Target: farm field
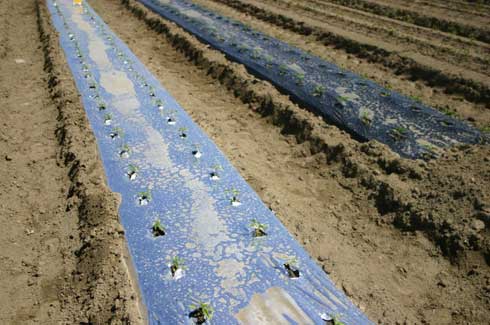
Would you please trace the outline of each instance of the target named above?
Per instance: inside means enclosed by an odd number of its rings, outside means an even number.
[[[488,324],[490,320],[490,149],[487,145],[459,145],[441,152],[440,157],[426,161],[401,158],[385,145],[374,141],[362,142],[322,119],[269,83],[134,0],[88,0],[91,6],[214,142],[293,235],[346,295],[376,324]],[[63,323],[143,323],[145,317],[135,280],[130,273],[122,228],[117,217],[118,196],[108,190],[97,146],[43,0],[7,1],[0,3],[0,96],[3,117],[0,126],[0,220],[7,234],[0,240],[0,289],[0,320],[4,323],[48,323],[53,320]],[[455,0],[448,1],[344,0],[288,1],[192,0],[196,4],[243,23],[256,30],[290,44],[470,124],[484,133],[490,131],[490,70],[490,3]],[[85,246],[88,237],[99,244]],[[20,31],[30,37],[18,37]]]

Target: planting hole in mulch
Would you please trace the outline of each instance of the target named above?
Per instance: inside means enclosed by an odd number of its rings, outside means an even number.
[[[202,155],[201,151],[197,150],[193,150],[192,153],[192,154],[195,158],[199,159]]]
[[[189,318],[193,318],[195,323],[198,324],[204,324],[206,321],[202,308],[197,308],[199,309],[196,309],[189,314]]]
[[[112,124],[112,116],[109,114],[107,114],[104,118],[104,125],[109,126]],[[99,108],[100,110],[100,105]]]
[[[120,157],[125,159],[129,158],[130,154],[130,150],[129,147],[126,146],[124,147],[120,150],[119,155]]]
[[[298,267],[292,262],[287,262],[283,264],[285,269],[286,269],[288,276],[293,279],[301,277],[300,276],[300,272]]]
[[[165,228],[160,222],[160,220],[156,220],[153,225],[152,228],[152,233],[154,237],[158,237],[166,235],[165,234]]]
[[[128,178],[131,180],[135,180],[137,176],[137,172],[135,171],[131,171],[127,173]]]
[[[112,131],[110,134],[111,139],[115,139],[119,137],[119,132],[117,131]]]
[[[230,201],[232,206],[237,207],[241,205],[242,204],[239,199],[235,196],[233,196]]]
[[[140,206],[145,206],[149,204],[151,200],[151,198],[150,194],[145,192],[146,193],[140,193],[140,195],[138,197],[138,201]]]

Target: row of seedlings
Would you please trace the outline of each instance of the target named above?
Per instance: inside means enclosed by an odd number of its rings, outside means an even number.
[[[186,22],[197,26],[200,30],[205,32],[215,39],[222,43],[226,42],[232,47],[237,48],[239,53],[243,53],[250,52],[249,56],[255,60],[264,60],[266,69],[272,69],[275,64],[273,56],[261,54],[262,49],[257,47],[253,48],[247,45],[242,41],[236,41],[234,37],[227,39],[218,33],[218,28],[186,14],[168,4],[152,2],[164,8],[175,16],[186,21]],[[254,39],[261,39],[262,42],[268,43],[272,46],[277,48],[280,44],[272,41],[268,36],[252,30],[251,28],[238,22],[232,21],[208,11],[204,11],[205,15],[218,20],[242,32],[247,33],[252,35]],[[295,81],[296,85],[306,88],[305,81],[305,74],[293,70],[284,64],[279,64],[276,72],[279,77],[286,78],[292,77]],[[401,142],[408,138],[410,131],[407,127],[402,126],[398,126],[387,130],[388,134],[391,139],[396,142]],[[375,116],[372,111],[361,109],[358,117],[360,124],[367,128],[372,127]],[[423,144],[424,151],[422,158],[427,159],[436,158],[438,155],[436,146],[428,144]],[[326,92],[325,86],[312,82],[310,94],[316,98],[322,98]],[[339,78],[345,77],[346,73],[342,71],[337,71],[323,63],[319,63],[318,68],[327,72],[325,73],[332,73]],[[350,99],[344,96],[336,96],[334,107],[341,109],[345,108],[349,104]],[[292,49],[288,51],[292,54],[300,55],[300,61],[307,61],[311,59],[308,55],[300,54],[302,53]],[[350,81],[354,84],[366,89],[368,85],[365,79]],[[409,107],[412,112],[421,112],[420,105],[414,104]],[[380,91],[379,97],[391,97],[391,91]],[[447,119],[441,119],[440,123],[445,126],[449,126],[453,123]],[[190,8],[196,8],[195,4],[191,4]],[[295,60],[290,63],[294,64]]]
[[[140,85],[148,88],[148,95],[152,98],[152,102],[162,113],[165,109],[163,100],[156,97],[155,88],[149,85],[145,78],[133,68],[132,63],[118,47],[112,36],[106,32],[103,24],[97,21],[95,16],[90,14],[88,9],[84,7],[84,12],[99,29],[106,40],[116,52],[119,59],[127,70],[135,79],[139,81]],[[97,108],[101,111],[106,111],[107,107],[101,98],[97,84],[93,78],[88,65],[85,60],[77,39],[66,21],[65,17],[54,1],[57,12],[62,19],[64,27],[69,33],[68,35],[76,50],[76,55],[78,59],[88,86],[94,92],[90,96],[96,103]],[[213,319],[214,308],[207,302],[197,300],[190,306],[191,310],[189,317],[194,319],[197,324],[202,324]],[[183,259],[178,256],[174,256],[168,266],[173,279],[177,280],[183,277],[183,272],[186,268]],[[300,278],[299,264],[296,257],[292,257],[284,260],[283,266],[289,278]],[[267,236],[267,225],[259,222],[257,219],[252,219],[250,225],[253,237],[258,237]],[[164,236],[167,233],[165,227],[158,218],[153,223],[150,229],[154,237]],[[139,205],[144,206],[149,204],[152,199],[150,189],[146,191],[139,192],[137,196]],[[240,206],[239,191],[234,189],[224,191],[230,194],[230,202],[231,206],[236,207]],[[130,181],[135,180],[139,171],[139,167],[133,164],[129,164],[126,174]],[[127,159],[130,157],[131,149],[127,144],[123,144],[119,151],[120,158]],[[214,181],[219,181],[221,166],[216,164],[212,169],[213,171],[209,174],[209,178]],[[122,129],[115,127],[109,134],[110,139],[115,139],[122,138],[124,133]],[[167,125],[176,125],[175,111],[170,111],[167,117]],[[103,122],[105,126],[109,126],[113,125],[113,118],[111,113],[105,113]],[[322,313],[321,318],[327,322],[332,322],[332,324],[342,324],[334,317],[327,316]],[[191,153],[197,160],[201,157],[202,153],[197,144],[194,148]],[[187,127],[182,127],[178,129],[179,137],[183,139],[187,138]]]

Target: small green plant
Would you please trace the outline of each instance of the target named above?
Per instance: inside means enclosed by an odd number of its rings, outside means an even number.
[[[127,174],[130,180],[132,180],[136,179],[137,173],[139,171],[139,167],[138,167],[135,165],[131,164],[128,166],[128,170]]]
[[[479,129],[483,132],[485,132],[490,133],[490,124],[488,124],[488,125],[480,127]]]
[[[361,114],[361,121],[364,125],[368,126],[371,125],[372,121],[372,118],[369,113],[370,112],[364,111]]]
[[[101,100],[97,102],[97,106],[99,110],[99,111],[103,111],[106,110],[106,104],[102,101]]]
[[[143,191],[138,193],[138,198],[139,204],[143,206],[144,205],[148,205],[152,198],[150,190],[148,189],[147,191]]]
[[[164,104],[163,100],[159,99],[158,98],[155,102],[155,104],[159,110],[163,110],[164,108]]]
[[[283,264],[290,278],[298,278],[300,275],[299,267],[299,263],[297,258],[298,257],[294,256],[289,258]]]
[[[187,128],[185,127],[180,127],[178,131],[179,131],[179,137],[183,139],[187,137]]]
[[[313,96],[316,97],[322,97],[324,94],[326,90],[324,86],[320,85],[316,85],[313,91]]]
[[[441,108],[440,111],[446,115],[450,117],[457,117],[457,113],[456,112],[451,110],[447,107],[443,108]]]
[[[385,97],[386,97],[390,96],[390,92],[388,91],[382,91],[381,93],[380,91],[380,96]]]
[[[120,151],[119,154],[121,158],[128,158],[130,154],[131,150],[129,146],[126,144],[122,146]]]
[[[170,111],[168,116],[167,119],[167,124],[170,125],[175,125],[177,123],[176,120],[175,115],[175,111],[173,110],[171,111]]]
[[[295,77],[296,81],[296,84],[299,85],[303,85],[304,83],[305,76],[304,73],[296,73]]]
[[[246,45],[240,45],[239,47],[238,45],[238,50],[240,53],[244,53],[250,50],[249,49]]]
[[[261,51],[258,49],[254,49],[250,55],[251,57],[252,58],[256,60],[260,58],[261,57],[260,53],[261,55]]]
[[[184,260],[181,258],[177,256],[174,256],[171,261],[170,269],[171,269],[172,276],[176,276],[175,275],[178,269],[183,270],[185,269]]]
[[[400,126],[400,127],[393,128],[391,131],[391,136],[394,140],[399,141],[405,138],[408,132],[408,129],[405,128]]]
[[[322,314],[322,319],[325,320],[326,324],[333,325],[345,325],[345,323],[341,321],[340,320],[340,316],[336,315],[332,315],[328,316],[326,314]]]
[[[157,237],[166,235],[165,234],[165,227],[161,224],[160,220],[156,219],[152,226],[152,230],[153,236]]]
[[[232,190],[227,190],[226,192],[230,193],[232,197],[230,198],[230,202],[232,206],[240,206],[241,204],[241,203],[238,197],[240,192],[239,191],[238,189],[234,188],[230,189]]]
[[[267,235],[266,230],[269,227],[265,224],[261,223],[257,220],[252,218],[250,226],[253,229],[255,238],[256,237],[259,237]]]
[[[212,319],[214,312],[214,310],[212,306],[208,303],[202,302],[203,301],[199,301],[195,304],[192,304],[190,307],[192,310],[188,317],[194,318],[196,319],[196,323],[198,324],[202,324]]]
[[[96,89],[97,89],[97,85],[95,81],[91,80],[90,82],[89,80],[89,88],[93,90]]]
[[[415,95],[411,95],[410,98],[415,101],[418,102],[422,102],[422,100],[420,96]]]
[[[149,95],[150,97],[154,97],[156,96],[154,87],[153,86],[149,86]]]
[[[112,114],[108,113],[104,115],[104,124],[107,125],[111,125],[112,121]]]
[[[119,138],[123,136],[123,132],[121,128],[117,127],[115,129],[114,127],[110,134],[110,137],[113,139]]]
[[[279,67],[279,74],[282,76],[286,75],[288,71],[288,69],[287,65],[283,64],[282,63]]]
[[[349,102],[349,98],[348,98],[344,96],[339,96],[338,95],[337,100],[342,106],[344,106]]]
[[[426,150],[432,153],[435,152],[436,149],[435,146],[434,146],[430,144],[422,144],[421,146]]]
[[[210,174],[210,179],[213,180],[218,180],[220,179],[219,172],[221,170],[223,170],[222,166],[218,164],[217,164],[212,167],[213,169],[213,170]]]

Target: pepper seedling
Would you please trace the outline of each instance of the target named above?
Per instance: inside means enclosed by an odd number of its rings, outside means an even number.
[[[296,79],[296,84],[299,85],[299,86],[304,84],[304,81],[305,77],[304,73],[296,73],[295,77]]]
[[[163,100],[159,99],[158,98],[155,102],[156,105],[159,110],[162,111],[164,108],[164,104]]]
[[[130,180],[135,180],[137,176],[137,172],[139,171],[139,167],[135,166],[137,165],[130,164],[128,167],[128,170],[127,175]]]
[[[371,125],[372,121],[372,117],[370,116],[369,112],[365,111],[363,111],[360,116],[361,122],[365,125],[367,126]]]
[[[189,315],[190,318],[194,318],[196,323],[198,324],[202,324],[212,319],[214,312],[214,310],[212,306],[208,303],[202,302],[203,301],[198,301],[197,303],[190,306],[192,310]]]
[[[408,131],[406,128],[402,127],[395,127],[397,128],[393,128],[390,132],[390,135],[395,141],[399,141],[404,139],[406,136]]]
[[[322,97],[324,95],[325,91],[326,90],[324,86],[320,85],[316,85],[313,91],[313,96],[316,97]]]
[[[300,277],[299,265],[297,257],[293,256],[293,257],[287,259],[284,264],[283,264],[290,278],[296,278]]]
[[[230,190],[225,191],[232,194],[232,197],[230,198],[230,202],[232,206],[236,207],[241,205],[242,204],[239,199],[238,196],[240,192],[236,189],[234,188]]]
[[[149,89],[149,95],[150,97],[154,97],[156,96],[154,87],[152,86],[150,86]]]
[[[112,124],[112,114],[109,113],[104,115],[104,125],[109,126]]]
[[[151,200],[152,199],[150,190],[148,189],[147,191],[143,191],[138,194],[138,200],[140,205],[143,206],[148,205]]]
[[[123,132],[121,128],[117,127],[115,128],[113,128],[113,129],[109,135],[112,138],[110,139],[114,139],[119,138],[123,136]]]
[[[103,111],[106,110],[106,104],[102,101],[98,101],[97,106],[99,111]]]
[[[180,127],[179,130],[179,137],[183,139],[187,138],[187,128],[185,127]]]
[[[129,146],[126,144],[124,145],[123,145],[119,153],[120,157],[123,158],[129,158],[131,150]]]
[[[183,270],[186,268],[184,264],[184,260],[178,257],[179,256],[174,256],[172,259],[170,266],[170,270],[173,278],[176,280],[180,279],[183,275]]]
[[[161,223],[159,219],[155,220],[152,226],[152,232],[154,237],[164,236],[165,234],[165,228]]]
[[[324,313],[319,316],[325,321],[325,324],[332,325],[345,325],[345,323],[339,320],[339,316],[337,315],[328,315],[325,313]]]
[[[253,230],[253,236],[256,237],[266,236],[267,235],[266,230],[269,227],[265,224],[261,223],[257,220],[252,218],[250,226]]]
[[[175,125],[176,123],[176,119],[174,115],[175,113],[175,111],[171,111],[168,117],[167,118],[167,124],[170,125]]]
[[[202,155],[202,153],[200,149],[199,150],[200,145],[196,144],[194,146],[194,150],[192,151],[192,155],[197,159],[199,159]]]
[[[279,74],[282,76],[286,75],[288,71],[288,67],[286,65],[282,64],[279,67]]]
[[[345,106],[349,100],[347,97],[343,96],[341,96],[337,97],[338,104],[339,102],[341,106]]]
[[[256,60],[260,58],[261,56],[261,49],[256,48],[251,52],[250,56],[252,56],[250,57]]]
[[[213,170],[210,174],[210,179],[214,181],[216,181],[220,179],[219,173],[218,172],[219,170],[223,170],[222,166],[218,164],[217,164],[213,166]]]
[[[89,80],[89,88],[93,90],[97,89],[97,85],[95,81],[91,80],[90,82]]]

